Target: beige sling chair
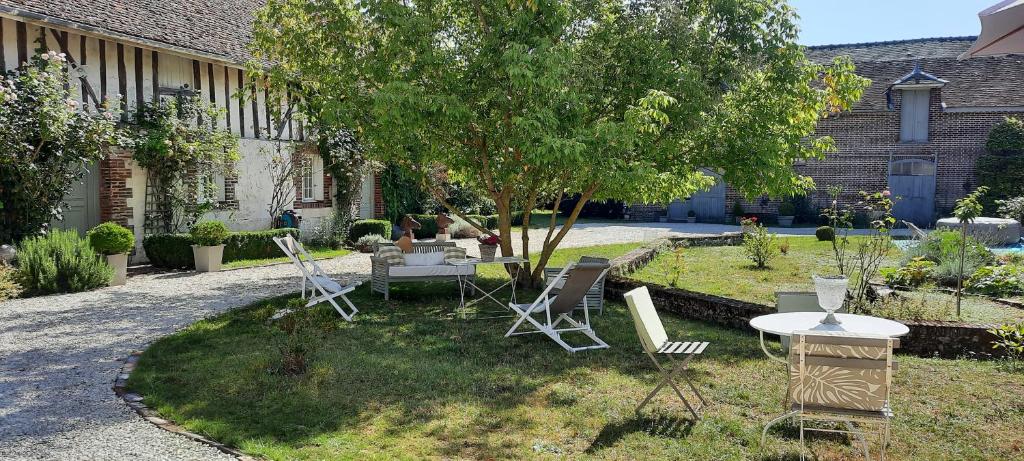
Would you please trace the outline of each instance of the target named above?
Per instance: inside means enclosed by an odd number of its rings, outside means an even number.
[[[893,349],[899,347],[899,340],[882,336],[852,334],[844,332],[798,331],[793,333],[790,354],[790,374],[791,410],[800,423],[801,459],[804,459],[804,431],[843,433],[857,436],[862,445],[865,458],[870,459],[869,445],[865,436],[871,433],[853,426],[877,425],[877,434],[881,440],[880,459],[884,460],[889,439],[890,421],[893,415],[889,404],[893,373],[898,365],[893,359]],[[806,422],[838,422],[845,424],[846,430],[806,426]]]
[[[283,237],[273,237],[275,242],[302,274],[302,296],[304,300],[307,296],[306,288],[309,283],[309,300],[305,307],[310,307],[325,301],[329,302],[344,319],[351,322],[358,310],[345,295],[359,286],[359,282],[345,286],[331,279],[315,261],[313,257],[291,235]],[[336,298],[342,299],[350,310],[344,309],[336,302]]]
[[[674,342],[668,340],[667,334],[650,297],[647,287],[641,287],[628,292],[624,295],[644,351],[651,359],[662,376],[662,380],[647,396],[636,409],[637,414],[667,384],[672,388],[696,420],[700,419],[700,411],[707,403],[696,387],[686,374],[690,360],[704,351],[710,343],[701,341],[687,342]],[[674,380],[676,376],[681,377],[701,402],[699,407],[692,406]],[[658,360],[657,356],[664,356],[667,360],[663,363]],[[673,357],[683,356],[682,360],[678,360]]]
[[[608,344],[599,338],[591,327],[589,309],[586,300],[587,293],[595,283],[606,274],[610,267],[608,263],[583,262],[566,265],[554,279],[550,280],[544,290],[533,303],[526,304],[509,303],[509,307],[520,315],[505,337],[524,334],[543,333],[571,353],[583,350],[609,348]],[[580,332],[592,340],[592,345],[574,346],[562,339],[562,334],[568,332]],[[581,301],[584,305],[584,318],[582,323],[572,318],[573,311]],[[535,330],[517,331],[527,322],[535,327]],[[552,297],[551,293],[556,287],[560,288],[559,294]],[[544,315],[543,320],[537,320],[534,315]],[[560,327],[563,322],[566,326]]]

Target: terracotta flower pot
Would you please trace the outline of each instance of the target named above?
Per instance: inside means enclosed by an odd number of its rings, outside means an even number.
[[[126,284],[128,256],[127,252],[122,254],[118,254],[106,255],[107,263],[113,270],[113,277],[107,286],[117,286]]]
[[[215,246],[204,246],[192,245],[196,269],[199,272],[216,272],[221,270],[224,244]]]

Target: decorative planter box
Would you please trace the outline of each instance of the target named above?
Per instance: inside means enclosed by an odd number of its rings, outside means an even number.
[[[224,245],[210,246],[202,246],[192,245],[196,269],[199,272],[216,272],[221,270]]]
[[[127,274],[127,270],[128,254],[124,254],[120,254],[106,255],[107,263],[113,270],[113,276],[108,286],[117,286],[126,284]]]

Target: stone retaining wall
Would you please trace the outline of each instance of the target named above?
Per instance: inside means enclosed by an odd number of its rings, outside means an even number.
[[[754,331],[749,325],[749,320],[754,317],[775,312],[775,307],[646,283],[618,276],[610,276],[606,281],[605,294],[608,299],[621,300],[624,293],[635,288],[646,285],[656,306],[663,311],[672,313],[688,319],[698,320],[748,331]],[[956,358],[966,356],[978,358],[987,358],[996,354],[991,345],[995,338],[988,330],[996,325],[940,321],[900,321],[910,327],[910,333],[902,339],[900,352],[925,357]]]

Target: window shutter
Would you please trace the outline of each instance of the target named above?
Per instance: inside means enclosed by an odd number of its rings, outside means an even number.
[[[313,192],[313,199],[318,200],[325,200],[324,187],[324,170],[322,157],[318,155],[313,155],[312,168]]]

